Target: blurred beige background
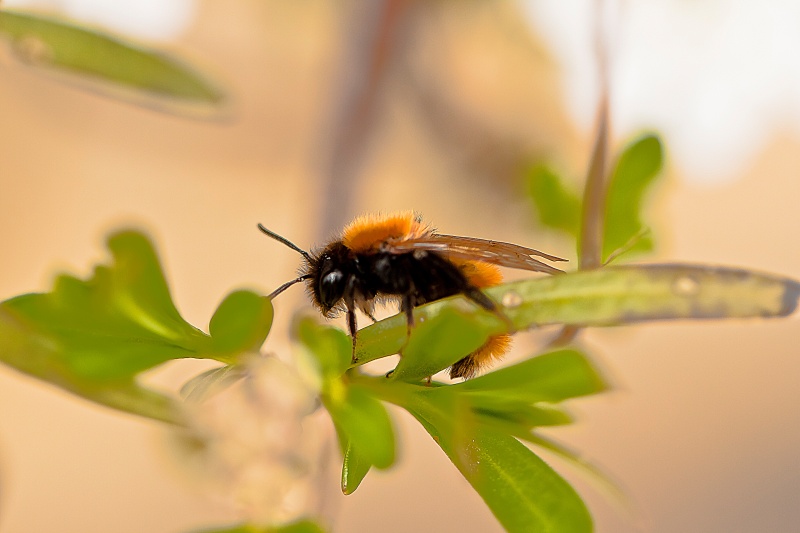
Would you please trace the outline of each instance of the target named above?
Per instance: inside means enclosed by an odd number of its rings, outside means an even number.
[[[350,4],[340,11],[323,2],[199,1],[193,20],[174,41],[158,44],[216,77],[231,95],[231,104],[215,122],[157,113],[95,95],[23,69],[4,49],[0,61],[0,145],[3,149],[0,203],[1,298],[48,288],[57,270],[88,274],[91,263],[104,259],[103,237],[110,229],[132,225],[148,230],[156,241],[179,309],[190,322],[203,328],[218,302],[231,289],[244,286],[267,292],[294,274],[297,255],[264,238],[254,227],[260,221],[306,248],[332,234],[339,223],[365,210],[416,209],[443,231],[529,244],[574,259],[574,251],[556,237],[539,233],[519,181],[519,166],[536,157],[547,157],[569,175],[582,175],[591,143],[590,119],[572,104],[575,66],[533,18],[547,13],[508,2]],[[588,332],[584,339],[617,387],[612,393],[574,403],[578,424],[548,432],[609,472],[632,498],[635,516],[620,516],[582,477],[558,460],[551,461],[586,496],[601,532],[789,532],[800,522],[799,324],[790,320],[664,324]],[[173,462],[164,430],[156,424],[97,407],[0,366],[0,533],[141,531],[175,533],[241,519],[224,500],[196,486]],[[765,130],[747,158],[728,168],[744,149],[715,150],[693,167],[674,156],[650,217],[662,244],[653,260],[705,262],[749,267],[799,278],[800,141],[790,114],[781,126]],[[337,464],[321,491],[336,531],[500,531],[500,526],[435,445],[409,417],[395,413],[402,444],[400,462],[389,473],[373,472],[352,497],[338,495]],[[267,350],[287,352],[286,326],[292,310],[304,304],[302,290],[285,294]],[[658,120],[635,114],[624,98],[619,104],[619,142]],[[201,366],[180,361],[151,377],[163,387],[177,387]],[[701,76],[664,67],[640,75],[678,77],[685,93],[711,91]],[[511,362],[548,337],[541,332],[521,335]],[[648,48],[646,28],[628,33],[621,50]],[[725,170],[710,183],[691,179],[692,169],[715,168],[714,157]],[[698,146],[668,123],[665,146]],[[675,123],[694,120],[693,108],[677,108]],[[697,23],[713,30],[716,19],[703,14]],[[372,41],[383,47],[370,56],[362,46]],[[638,95],[622,82],[624,96],[634,102]],[[730,126],[720,122],[720,138],[730,134]],[[326,185],[325,176],[336,176],[336,188]],[[385,17],[379,5],[397,8]],[[714,128],[705,135],[714,147]]]

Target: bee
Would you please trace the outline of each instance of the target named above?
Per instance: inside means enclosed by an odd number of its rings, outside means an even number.
[[[482,308],[508,320],[495,302],[484,293],[482,289],[500,284],[503,278],[499,266],[553,274],[561,271],[532,257],[536,256],[551,261],[565,260],[530,248],[503,242],[442,234],[438,233],[412,212],[393,213],[361,216],[345,227],[339,238],[310,253],[259,224],[262,232],[301,254],[304,260],[297,278],[278,287],[269,297],[273,298],[294,284],[305,281],[310,299],[326,318],[333,318],[341,312],[346,312],[348,330],[352,338],[354,359],[357,335],[356,309],[375,321],[374,308],[376,301],[399,300],[400,310],[406,315],[409,334],[414,323],[413,309],[420,305],[454,295],[461,294]],[[482,347],[455,363],[450,370],[451,378],[471,378],[490,363],[505,354],[510,346],[510,334],[491,336]]]

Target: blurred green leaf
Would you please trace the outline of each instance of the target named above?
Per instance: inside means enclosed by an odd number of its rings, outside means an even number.
[[[306,317],[299,320],[295,330],[297,339],[318,363],[322,380],[322,401],[334,422],[344,458],[342,474],[342,489],[345,494],[350,494],[356,489],[371,467],[388,468],[394,462],[395,450],[395,440],[390,418],[381,402],[362,387],[352,384],[345,372],[350,365],[352,344],[348,336],[339,329],[317,323],[314,319]]]
[[[68,275],[59,276],[51,293],[22,295],[0,303],[0,361],[26,373],[106,406],[161,420],[177,422],[180,417],[173,400],[138,386],[135,380],[137,374],[170,360],[181,358],[212,358],[229,362],[235,359],[234,350],[253,350],[263,341],[269,328],[271,308],[266,300],[253,294],[239,292],[227,297],[216,314],[213,328],[221,338],[215,339],[198,330],[183,320],[172,301],[155,252],[146,236],[133,231],[124,231],[112,235],[107,242],[113,258],[111,265],[96,267],[93,276],[84,281]],[[239,312],[243,314],[241,324],[233,325]]]
[[[565,231],[573,237],[577,238],[580,224],[581,209],[579,195],[568,189],[561,178],[551,169],[543,165],[537,165],[528,171],[527,178],[528,191],[534,203],[539,220],[542,225],[549,228]]]
[[[310,520],[302,520],[288,525],[266,529],[264,533],[324,533],[325,530],[319,525],[317,523]]]
[[[247,375],[247,371],[243,365],[233,364],[220,367],[208,370],[194,377],[188,381],[181,387],[180,392],[181,397],[188,402],[200,402],[227,388],[227,387],[243,378]]]
[[[589,480],[593,482],[603,495],[608,498],[618,507],[618,511],[631,517],[635,516],[635,511],[631,506],[632,502],[622,488],[605,472],[581,456],[581,454],[559,443],[535,433],[529,433],[519,438],[547,450],[565,460],[570,464],[588,476]]]
[[[0,13],[0,35],[11,39],[14,49],[23,61],[38,66],[51,68],[107,82],[123,87],[177,100],[217,106],[224,97],[220,91],[193,70],[178,61],[158,52],[138,47],[116,38],[47,17],[2,9]]]
[[[341,330],[331,326],[320,324],[314,319],[309,317],[303,317],[297,322],[295,330],[296,337],[300,342],[301,346],[305,347],[313,358],[319,363],[320,373],[324,381],[340,377],[350,365],[352,356],[352,343],[349,337]]]
[[[417,381],[433,375],[481,347],[486,341],[491,331],[477,326],[467,317],[454,308],[448,308],[430,319],[417,323],[413,329],[406,345],[403,349],[401,360],[391,375],[392,379],[398,379],[406,381]]]
[[[772,317],[786,316],[796,309],[800,286],[797,281],[779,276],[740,269],[697,265],[665,264],[612,266],[601,269],[519,281],[487,289],[486,293],[496,301],[513,300],[516,305],[502,309],[518,330],[553,324],[584,326],[608,326],[647,321],[682,319],[710,319]],[[359,331],[356,353],[359,364],[397,353],[405,343],[406,324],[403,314],[388,318]],[[464,314],[471,315],[478,327],[494,328],[491,333],[500,333],[506,326],[498,317],[475,306],[466,306],[461,296],[429,303],[414,310],[417,320],[429,320],[449,307],[454,307]]]
[[[652,250],[653,246],[652,236],[642,233],[645,228],[641,218],[643,200],[646,190],[660,173],[663,162],[663,148],[658,137],[654,135],[646,135],[630,144],[621,154],[608,185],[603,248],[603,258],[604,262],[616,251],[626,247],[626,252],[644,252]]]
[[[218,307],[211,319],[209,325],[209,333],[212,339],[212,350],[219,354],[229,353],[235,355],[249,351],[257,351],[264,342],[271,327],[273,316],[273,309],[270,299],[248,291],[240,290],[229,294]]]
[[[324,393],[322,399],[325,406],[333,420],[339,434],[345,437],[342,441],[348,443],[348,447],[352,446],[363,460],[381,469],[387,468],[393,464],[395,456],[395,441],[391,421],[385,407],[364,388],[356,385],[350,385],[345,387]]]
[[[363,454],[357,450],[352,441],[348,440],[343,447],[344,451],[341,482],[341,487],[343,494],[347,495],[351,494],[355,491],[366,476],[372,466],[371,462],[365,458]]]
[[[298,521],[282,526],[259,526],[247,524],[242,524],[228,527],[197,530],[192,533],[325,533],[325,530],[315,522],[307,519]]]

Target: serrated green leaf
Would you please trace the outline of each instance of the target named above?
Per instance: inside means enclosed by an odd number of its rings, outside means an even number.
[[[336,426],[337,430],[342,436],[341,441],[347,443],[355,448],[365,461],[381,469],[387,468],[393,464],[395,456],[395,441],[391,421],[384,406],[364,388],[356,385],[345,386],[341,393],[323,394],[322,400]]]
[[[0,35],[12,40],[14,49],[25,62],[79,75],[129,89],[177,100],[217,106],[223,99],[222,93],[201,76],[180,62],[162,53],[142,48],[98,32],[86,29],[48,17],[6,10],[1,10],[0,15]]]
[[[579,195],[568,189],[561,178],[551,169],[543,165],[537,165],[527,172],[527,183],[528,191],[534,203],[540,223],[546,227],[564,231],[572,236],[577,237],[580,225],[581,209]]]
[[[625,252],[645,252],[653,249],[653,240],[649,234],[643,234],[644,224],[641,220],[642,204],[646,190],[660,173],[663,162],[663,149],[659,138],[654,135],[646,135],[630,144],[621,154],[608,186],[603,247],[603,262],[607,260],[612,253],[628,245],[632,239],[639,238]]]
[[[553,324],[581,326],[608,326],[647,321],[687,319],[765,318],[786,316],[796,310],[800,287],[797,281],[779,276],[741,269],[683,264],[613,266],[591,271],[576,272],[541,278],[524,280],[486,289],[485,293],[496,301],[513,300],[515,304],[502,310],[518,330]],[[397,352],[403,347],[406,327],[405,316],[396,315],[360,330],[356,352],[359,365]],[[492,334],[501,332],[505,326],[498,317],[474,306],[465,306],[461,296],[430,303],[415,309],[417,319],[429,320],[451,306],[470,316],[478,323],[495,329]]]
[[[421,321],[415,326],[406,345],[403,349],[401,360],[391,375],[392,379],[408,381],[418,381],[432,375],[449,366],[481,347],[491,333],[490,329],[478,327],[456,309],[448,308],[429,320]]]
[[[234,355],[250,351],[257,351],[264,342],[269,332],[273,317],[273,308],[270,299],[248,291],[238,290],[228,295],[217,308],[209,323],[209,332],[212,338],[212,349],[217,353],[222,354],[229,353]]]
[[[326,381],[340,377],[350,365],[352,356],[352,343],[348,336],[342,331],[333,327],[320,324],[312,318],[306,317],[300,319],[295,328],[296,338],[310,353],[319,364],[321,376]]]
[[[352,441],[347,441],[344,448],[341,482],[341,489],[344,495],[352,494],[356,490],[371,468],[372,464],[361,452],[357,450]]]

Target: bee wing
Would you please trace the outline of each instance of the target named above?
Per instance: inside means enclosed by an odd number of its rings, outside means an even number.
[[[391,241],[386,243],[385,250],[391,253],[406,253],[418,250],[438,252],[449,257],[467,260],[481,261],[507,267],[554,274],[562,271],[531,257],[536,256],[552,261],[565,261],[565,259],[550,255],[537,250],[509,243],[476,238],[437,234],[429,234],[420,237],[403,240]]]

